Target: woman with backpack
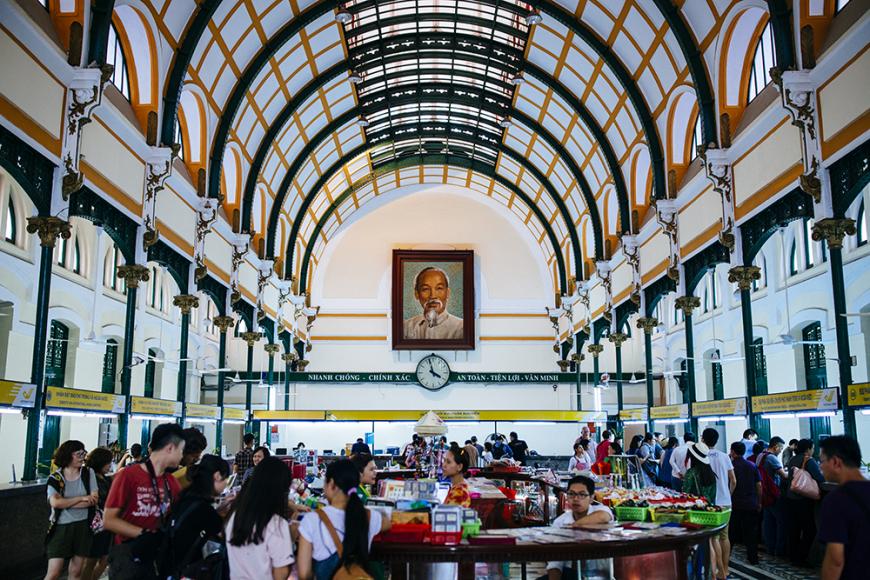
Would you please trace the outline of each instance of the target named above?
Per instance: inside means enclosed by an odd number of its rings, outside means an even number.
[[[60,445],[54,454],[52,459],[57,468],[48,478],[47,487],[47,498],[52,509],[48,534],[46,540],[46,555],[49,560],[45,580],[54,580],[60,577],[66,560],[70,559],[68,577],[72,580],[77,580],[81,577],[84,561],[90,554],[93,536],[91,525],[99,499],[96,477],[92,470],[84,466],[86,455],[84,444],[76,440],[69,440]]]
[[[297,569],[299,580],[322,580],[350,578],[372,578],[372,572],[369,563],[369,552],[372,540],[379,532],[389,529],[390,521],[383,518],[379,512],[365,509],[357,488],[360,482],[359,469],[348,458],[332,462],[326,470],[323,492],[329,502],[327,507],[305,515],[300,524]]]
[[[787,482],[788,490],[785,497],[784,509],[788,523],[788,543],[791,561],[798,566],[805,566],[811,547],[816,535],[815,513],[821,487],[825,480],[817,460],[812,457],[814,447],[811,439],[802,439],[797,442],[794,454],[786,465],[786,470],[789,475]],[[814,489],[807,490],[795,484],[797,474],[801,469],[817,484]],[[808,482],[810,489],[812,484]]]
[[[187,478],[190,484],[173,507],[170,523],[170,544],[172,553],[168,554],[166,570],[174,578],[185,576],[196,577],[189,568],[203,567],[207,570],[210,564],[204,561],[203,548],[208,541],[217,541],[222,543],[223,521],[213,506],[214,500],[222,494],[225,489],[230,471],[229,464],[223,459],[214,455],[204,455],[198,464],[190,465],[187,470]],[[212,563],[217,567],[223,566],[222,558]]]
[[[235,500],[225,529],[230,575],[233,580],[287,579],[290,574],[290,568],[294,561],[289,525],[286,518],[288,509],[288,497],[291,481],[291,473],[287,466],[278,458],[270,457],[262,460],[253,471],[253,475]]]
[[[110,449],[103,447],[98,447],[88,454],[85,464],[94,474],[96,478],[98,497],[97,509],[102,513],[110,488],[111,480],[108,474],[112,466],[114,455]],[[94,534],[90,552],[84,563],[82,576],[83,580],[98,580],[102,575],[108,564],[108,555],[113,537],[111,532],[102,529]],[[100,514],[100,523],[102,518]]]

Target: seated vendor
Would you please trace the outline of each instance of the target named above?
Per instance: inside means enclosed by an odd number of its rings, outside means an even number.
[[[585,525],[606,523],[613,520],[613,516],[609,508],[603,505],[593,503],[595,487],[594,481],[588,477],[580,475],[574,477],[569,480],[566,493],[568,509],[553,522],[554,527],[579,527]],[[547,580],[555,580],[565,578],[577,578],[577,574],[571,567],[571,562],[561,561],[547,562]]]
[[[470,507],[471,503],[471,498],[469,488],[464,476],[469,467],[469,460],[467,455],[464,451],[457,447],[448,449],[444,456],[442,467],[444,477],[450,480],[451,486],[447,496],[443,503],[446,505],[456,505],[464,507]]]

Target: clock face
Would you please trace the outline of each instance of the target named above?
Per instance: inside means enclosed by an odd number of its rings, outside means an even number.
[[[419,382],[424,388],[431,390],[437,390],[442,388],[448,383],[450,375],[450,369],[446,360],[436,355],[430,355],[423,358],[417,366],[416,375]]]

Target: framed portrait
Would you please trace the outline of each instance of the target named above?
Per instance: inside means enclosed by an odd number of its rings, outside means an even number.
[[[432,250],[394,250],[392,266],[392,294],[393,350],[473,350],[475,342],[473,250],[444,251]]]

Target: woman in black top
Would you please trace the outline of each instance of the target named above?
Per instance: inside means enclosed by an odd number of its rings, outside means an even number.
[[[785,496],[786,513],[789,521],[788,527],[790,556],[793,563],[801,566],[806,565],[806,561],[816,534],[815,513],[818,500],[807,498],[792,491],[788,490]],[[795,468],[804,469],[820,486],[825,482],[818,461],[812,457],[814,447],[811,439],[802,439],[797,442],[794,454],[786,465],[786,469],[789,474],[788,484],[790,485]]]
[[[176,578],[186,566],[203,559],[202,547],[210,540],[220,541],[224,522],[213,507],[214,500],[223,493],[230,470],[228,463],[221,458],[213,455],[204,455],[198,464],[192,465],[188,468],[188,474],[191,484],[172,508],[172,524],[171,531],[173,551],[171,558],[171,571]]]
[[[94,534],[89,555],[85,560],[82,572],[82,580],[98,580],[106,569],[108,562],[108,554],[113,536],[111,532],[104,530]],[[112,451],[104,447],[97,447],[89,453],[84,464],[93,471],[96,477],[98,496],[98,502],[97,506],[100,510],[104,509],[111,483],[111,479],[108,475],[114,457]]]

